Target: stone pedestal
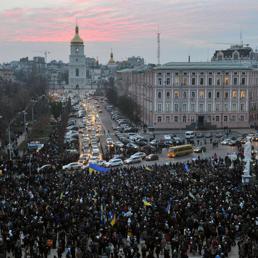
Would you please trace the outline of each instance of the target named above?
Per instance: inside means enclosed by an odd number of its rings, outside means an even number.
[[[251,183],[252,179],[252,176],[250,175],[244,175],[246,174],[242,175],[242,182],[243,184],[247,184]]]

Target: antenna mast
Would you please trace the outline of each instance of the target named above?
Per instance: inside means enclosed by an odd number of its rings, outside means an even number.
[[[158,26],[157,39],[157,57],[158,65],[160,65],[160,35],[159,28]]]

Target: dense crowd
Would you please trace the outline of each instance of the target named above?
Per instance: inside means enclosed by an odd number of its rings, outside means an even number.
[[[58,257],[82,257],[89,258],[104,255],[108,257],[126,257],[130,258],[139,257],[159,257],[162,253],[164,257],[183,258],[189,255],[200,255],[205,258],[222,257],[227,257],[231,250],[232,246],[239,245],[239,257],[258,257],[258,189],[253,185],[245,186],[241,185],[242,166],[239,161],[235,161],[234,168],[229,170],[230,164],[229,160],[216,157],[174,164],[118,168],[106,173],[72,172],[60,171],[56,135],[52,134],[51,143],[47,144],[41,152],[23,158],[16,164],[2,163],[3,174],[0,178],[0,231],[10,257],[22,258],[22,252],[27,257],[46,257],[56,249]],[[50,162],[53,167],[41,172],[37,172],[36,167]]]

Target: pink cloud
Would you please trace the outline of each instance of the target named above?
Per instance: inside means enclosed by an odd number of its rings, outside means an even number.
[[[189,39],[197,38],[201,40],[205,37],[219,33],[223,28],[223,33],[239,27],[239,23],[244,24],[246,17],[243,12],[248,13],[248,5],[241,4],[240,0],[228,0],[228,3],[221,0],[208,1],[200,0],[169,0],[165,1],[151,0],[114,0],[110,1],[102,0],[64,0],[63,4],[57,7],[41,8],[16,8],[0,12],[1,25],[0,30],[0,41],[7,41],[52,42],[69,42],[73,36],[75,21],[78,17],[81,37],[86,41],[127,41],[141,39],[154,39],[158,23],[163,37],[164,38],[186,41]],[[256,0],[248,0],[253,3],[253,9],[257,8]],[[232,5],[232,1],[237,1],[238,5]],[[234,15],[227,15],[233,11]],[[231,24],[228,27],[224,24]]]

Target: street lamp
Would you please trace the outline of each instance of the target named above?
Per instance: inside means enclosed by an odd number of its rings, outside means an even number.
[[[32,124],[34,121],[34,105],[38,102],[34,99],[31,100],[32,106],[31,105],[32,111],[31,116]]]
[[[23,113],[24,127],[24,133],[26,133],[26,117],[27,113],[25,109],[24,111],[20,112]]]

